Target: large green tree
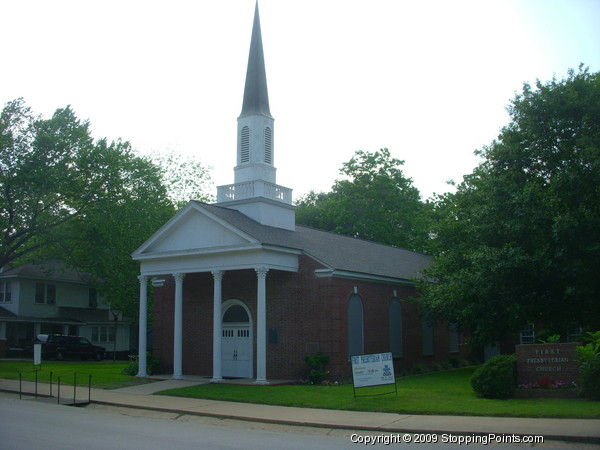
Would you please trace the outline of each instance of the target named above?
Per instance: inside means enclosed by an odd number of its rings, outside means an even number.
[[[130,257],[131,252],[174,214],[174,205],[168,197],[161,170],[148,159],[136,156],[129,143],[121,141],[109,142],[105,139],[94,141],[90,133],[89,123],[78,118],[70,107],[58,109],[50,119],[35,117],[21,98],[5,104],[0,121],[0,266],[50,258],[60,258],[69,264],[95,275],[106,299],[111,305],[131,314],[136,310],[138,285],[136,276],[140,271]]]
[[[564,334],[574,325],[597,329],[600,325],[600,183],[600,75],[580,67],[579,71],[571,70],[565,79],[524,85],[523,91],[514,98],[508,108],[511,120],[501,131],[497,139],[479,152],[484,161],[457,186],[456,192],[439,196],[435,210],[433,249],[435,261],[422,284],[424,295],[420,302],[431,316],[458,323],[463,330],[471,333],[475,340],[485,345],[532,322],[552,334]]]
[[[336,181],[329,193],[311,192],[297,201],[297,223],[329,231],[414,250],[422,250],[426,244],[428,237],[426,222],[426,205],[421,201],[418,189],[412,185],[412,180],[404,175],[402,169],[403,161],[391,157],[389,150],[385,148],[375,152],[357,151],[353,157],[343,165],[340,171],[347,178]]]

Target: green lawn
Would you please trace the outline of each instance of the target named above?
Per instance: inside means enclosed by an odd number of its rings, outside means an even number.
[[[291,385],[283,386],[258,386],[215,384],[201,385],[187,388],[164,391],[158,395],[181,396],[291,406],[349,410],[376,411],[418,414],[506,416],[527,417],[588,418],[600,418],[600,402],[575,399],[520,399],[498,400],[477,398],[471,388],[469,380],[475,368],[470,367],[448,371],[400,378],[397,382],[398,394],[355,398],[352,385],[330,386]],[[357,391],[359,395],[384,389],[389,390],[389,386],[381,386]]]
[[[77,385],[87,385],[90,373],[92,377],[91,382],[93,388],[111,389],[148,382],[145,380],[123,374],[122,371],[129,363],[121,362],[103,361],[99,362],[93,361],[44,361],[38,372],[38,382],[49,382],[51,374],[53,382],[57,382],[57,377],[61,375],[61,383],[68,384],[73,384],[74,378],[73,374],[77,372]],[[32,361],[6,361],[0,361],[0,378],[18,379],[21,371],[23,380],[33,381],[35,377]]]

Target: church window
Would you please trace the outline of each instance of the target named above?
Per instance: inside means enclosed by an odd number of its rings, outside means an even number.
[[[434,344],[433,327],[431,323],[424,321],[422,324],[422,337],[423,355],[434,355]]]
[[[265,163],[270,164],[272,164],[273,159],[272,148],[272,131],[270,127],[266,127],[265,130]]]
[[[460,350],[460,344],[459,337],[458,328],[457,324],[453,323],[454,324],[450,324],[450,352],[453,353],[458,353]]]
[[[248,126],[244,126],[241,131],[241,163],[245,163],[249,162],[249,146],[250,148],[249,139],[249,128]]]
[[[399,357],[403,356],[402,339],[402,311],[400,299],[396,298],[391,298],[389,305],[389,344],[391,353],[395,357]]]
[[[364,339],[363,316],[363,305],[362,300],[359,295],[353,293],[348,302],[348,350],[349,356],[362,355],[364,352]]]

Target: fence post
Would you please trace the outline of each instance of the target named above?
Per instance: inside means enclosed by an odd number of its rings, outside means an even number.
[[[57,394],[57,403],[61,404],[60,403],[60,389],[61,385],[60,380],[61,382],[61,376],[58,376],[57,379],[58,384],[57,389],[58,393]]]
[[[38,372],[39,371],[35,370],[35,399],[37,399],[38,395]]]
[[[91,384],[92,374],[89,374],[88,389],[88,403],[91,403]]]
[[[19,376],[19,399],[23,398],[22,397],[22,374],[20,371]]]
[[[74,372],[74,395],[73,404],[76,405],[76,391],[77,385],[76,372]]]

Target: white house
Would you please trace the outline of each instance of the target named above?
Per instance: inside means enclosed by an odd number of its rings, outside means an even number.
[[[21,350],[31,344],[37,334],[61,334],[78,335],[86,337],[95,344],[105,347],[108,352],[115,351],[126,351],[130,350],[130,322],[124,321],[121,315],[114,316],[107,302],[99,294],[90,274],[74,270],[54,259],[41,264],[26,264],[12,268],[4,268],[0,273],[0,355],[5,355],[9,352]]]

